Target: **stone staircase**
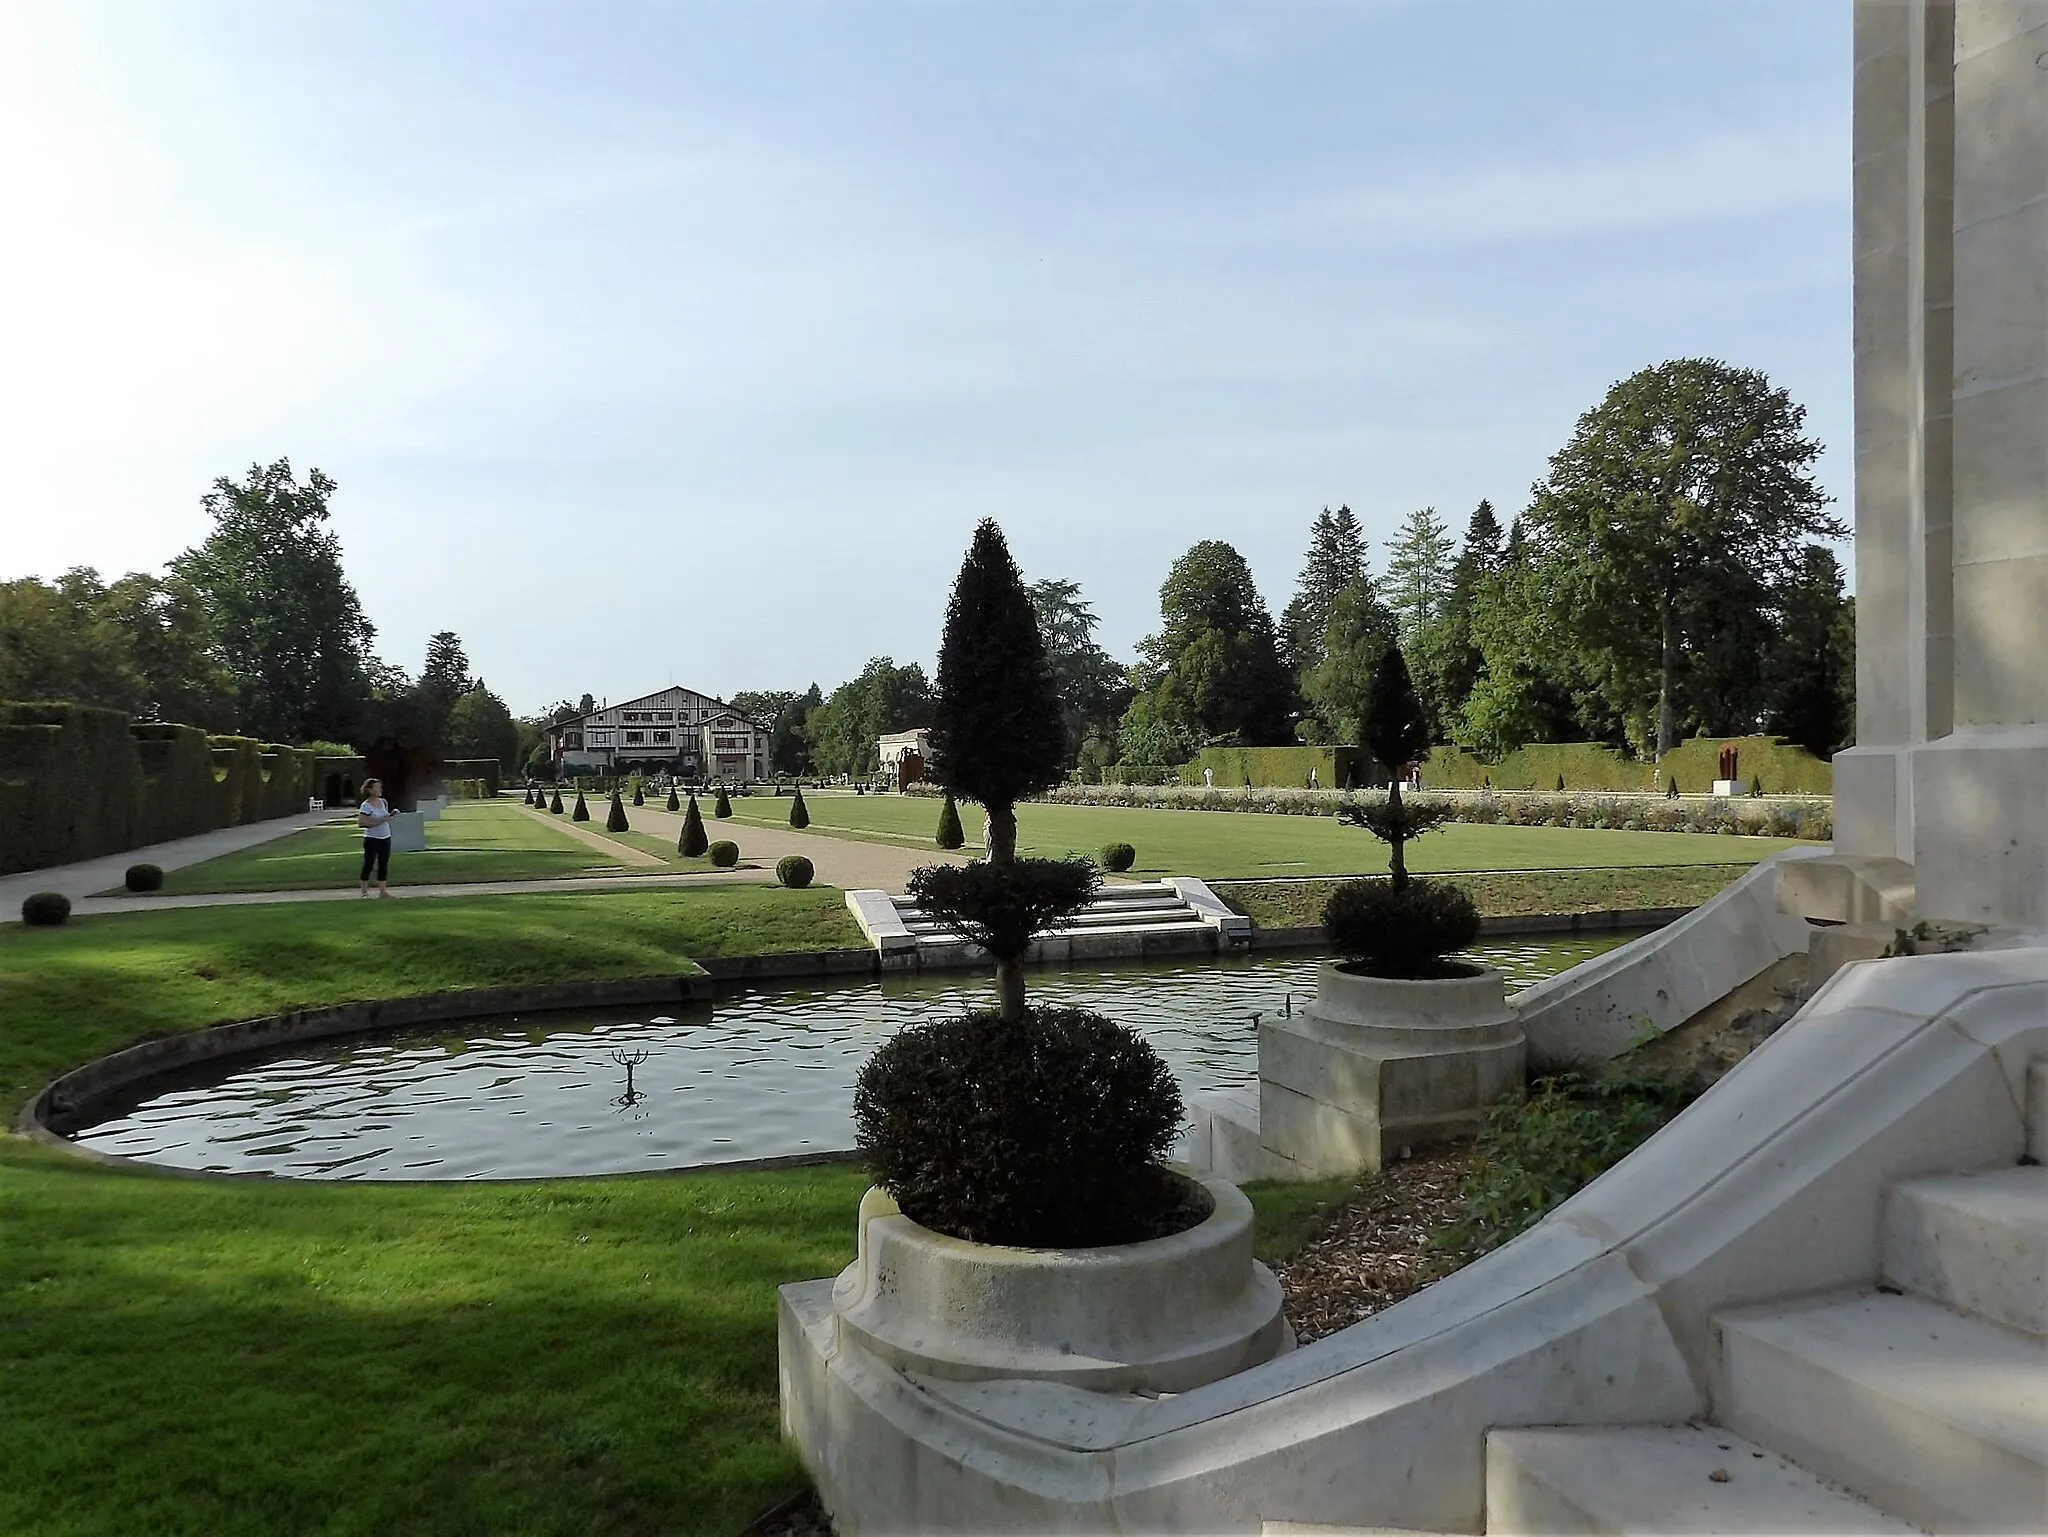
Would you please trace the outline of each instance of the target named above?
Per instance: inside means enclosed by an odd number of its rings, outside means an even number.
[[[1038,937],[1028,957],[1033,963],[1212,952],[1249,946],[1251,921],[1232,911],[1199,880],[1172,877],[1158,882],[1132,882],[1101,886],[1089,906],[1066,926]],[[848,905],[884,958],[900,955],[922,967],[973,965],[986,959],[981,951],[920,911],[911,897],[864,891],[847,893]]]
[[[1498,1429],[1486,1441],[1486,1530],[1490,1533],[1721,1533],[2048,1532],[2048,1166],[2048,1061],[2035,1060],[2029,1070],[2029,1162],[1984,1172],[1902,1180],[1887,1189],[1878,1228],[1879,1279],[1875,1289],[1811,1296],[1726,1312],[1717,1317],[1711,1422],[1686,1425]],[[1267,1523],[1268,1534],[1368,1530]]]

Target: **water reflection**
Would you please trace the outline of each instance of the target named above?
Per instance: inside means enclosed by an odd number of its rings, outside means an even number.
[[[641,1171],[851,1147],[850,1092],[857,1068],[882,1040],[906,1025],[993,1002],[991,985],[977,973],[748,989],[675,1015],[557,1012],[309,1044],[268,1056],[238,1058],[147,1097],[126,1113],[76,1134],[82,1145],[183,1167],[333,1179],[446,1179],[536,1177]],[[1098,1009],[1141,1030],[1191,1092],[1243,1083],[1256,1074],[1256,1020],[1298,1011],[1313,993],[1318,957],[1293,955],[1039,971],[1029,978],[1033,1001]],[[1488,945],[1473,951],[1519,988],[1612,947],[1619,937]]]

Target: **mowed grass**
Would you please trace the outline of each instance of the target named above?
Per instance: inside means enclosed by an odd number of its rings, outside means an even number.
[[[696,957],[855,947],[865,942],[836,889],[722,886],[450,898],[405,902],[334,902],[156,910],[80,917],[59,928],[0,927],[0,1110],[7,1124],[36,1087],[68,1067],[156,1034],[323,1004],[517,983],[677,974]]]
[[[590,874],[667,873],[708,866],[708,862],[676,860],[668,848],[664,866],[625,865],[552,825],[550,820],[509,801],[451,802],[439,819],[426,823],[427,850],[391,856],[390,884],[406,885],[556,878]],[[332,889],[357,883],[363,843],[352,814],[339,819],[277,840],[166,873],[162,895]]]
[[[1529,873],[1471,873],[1454,876],[1486,917],[1694,907],[1706,902],[1746,873],[1745,865],[1700,865],[1560,870]],[[1218,882],[1213,889],[1220,898],[1263,928],[1320,926],[1323,908],[1336,884],[1330,879]]]
[[[1215,879],[1388,873],[1387,848],[1361,829],[1340,826],[1333,818],[1254,813],[1026,804],[1018,808],[1019,852],[1048,858],[1077,854],[1093,857],[1105,843],[1129,842],[1137,852],[1132,876],[1184,875]],[[1410,844],[1406,862],[1418,874],[1482,870],[1530,870],[1755,862],[1794,844],[1796,840],[1716,835],[1451,823]],[[811,833],[931,848],[941,803],[934,799],[896,795],[859,796],[813,792],[806,797]],[[757,796],[733,800],[735,821],[786,828],[790,800]],[[983,823],[977,807],[960,808],[971,849],[978,847]]]

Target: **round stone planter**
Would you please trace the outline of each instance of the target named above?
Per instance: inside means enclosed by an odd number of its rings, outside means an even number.
[[[1234,1374],[1293,1348],[1277,1281],[1252,1254],[1252,1207],[1240,1191],[1224,1180],[1199,1179],[1213,1204],[1209,1217],[1194,1227],[1168,1237],[1103,1248],[1039,1250],[977,1244],[936,1233],[903,1216],[886,1192],[871,1188],[859,1208],[859,1256],[832,1287],[833,1326],[841,1349],[854,1345],[898,1368],[952,1380],[1037,1379],[1108,1392],[1179,1392]]]
[[[1325,962],[1319,970],[1317,993],[1307,1012],[1321,1022],[1358,1031],[1359,1040],[1429,1050],[1502,1043],[1520,1037],[1520,1025],[1507,1005],[1504,978],[1492,968],[1473,967],[1471,976],[1417,980],[1388,978],[1352,971],[1342,962]]]

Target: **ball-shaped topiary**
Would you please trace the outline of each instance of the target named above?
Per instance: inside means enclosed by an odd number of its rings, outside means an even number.
[[[859,1149],[873,1176],[911,1219],[938,1232],[975,1242],[1028,1247],[1083,1247],[1139,1241],[1189,1227],[1206,1215],[1206,1198],[1159,1166],[1179,1130],[1183,1109],[1180,1090],[1157,1052],[1135,1032],[1088,1011],[1040,1007],[1007,1024],[993,1010],[906,1028],[885,1043],[860,1070],[854,1103]]]
[[[740,857],[740,850],[737,844],[729,840],[720,840],[709,844],[708,854],[711,863],[714,867],[730,869],[736,866]]]
[[[125,888],[131,892],[142,893],[160,890],[164,884],[164,870],[156,864],[144,862],[129,866],[124,875]]]
[[[806,856],[792,854],[782,857],[775,866],[775,871],[780,884],[791,889],[803,889],[810,885],[814,877],[814,865]]]
[[[685,857],[694,858],[704,855],[709,845],[698,803],[693,793],[689,799],[678,841],[678,852]]]
[[[21,919],[25,926],[60,926],[66,923],[71,911],[71,900],[61,892],[34,892],[22,902]]]
[[[795,789],[788,821],[791,828],[804,829],[810,825],[810,817],[804,801],[801,785]]]
[[[722,783],[718,788],[714,803],[713,814],[716,819],[730,819],[733,813],[727,788]]]
[[[1135,847],[1127,842],[1106,844],[1099,852],[1098,862],[1104,870],[1114,873],[1122,873],[1132,868],[1135,862]]]
[[[1470,974],[1444,957],[1475,942],[1481,925],[1475,902],[1463,888],[1444,881],[1412,880],[1403,888],[1381,879],[1360,879],[1341,883],[1326,901],[1323,918],[1329,945],[1357,968],[1380,977],[1420,979]]]
[[[945,795],[934,838],[937,847],[948,850],[956,850],[964,846],[965,836],[954,795],[949,792]]]

